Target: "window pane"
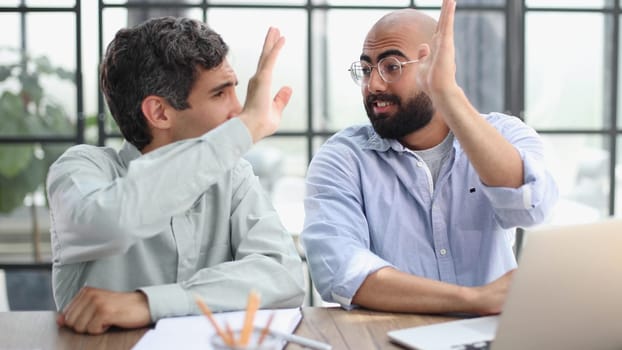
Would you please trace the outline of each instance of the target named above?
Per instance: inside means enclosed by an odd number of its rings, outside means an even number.
[[[0,31],[3,33],[14,33],[14,35],[4,35],[0,36],[0,47],[20,48],[20,15],[12,13],[0,13]],[[2,59],[1,55],[0,59]]]
[[[50,260],[49,214],[44,191],[44,181],[49,167],[69,145],[65,144],[22,144],[18,145],[0,145],[0,261],[16,262],[33,261],[34,244],[33,237],[37,237],[37,246],[40,250],[40,257],[48,261]]]
[[[103,9],[102,14],[102,26],[103,48],[102,52],[105,52],[106,48],[114,37],[117,31],[128,26],[128,18],[127,9],[117,8],[112,8],[108,9]]]
[[[107,8],[102,11],[103,31],[103,36],[104,50],[113,38],[118,30],[139,24],[150,18],[165,16],[182,16],[196,19],[202,21],[203,16],[201,8],[172,8],[167,7],[163,8],[139,9],[133,8]]]
[[[588,13],[528,13],[526,20],[526,33],[525,120],[532,126],[537,128],[570,129],[581,128],[598,129],[607,124],[602,105],[606,99],[603,91],[605,70],[605,18],[602,14]]]
[[[77,112],[77,92],[75,83],[76,61],[76,18],[74,13],[31,13],[26,16],[27,34],[26,40],[28,54],[35,56],[37,60],[41,60],[39,80],[40,85],[43,90],[44,105],[58,107],[59,111],[47,111],[43,112],[50,125],[55,125],[51,128],[54,133],[72,134],[76,132],[72,128],[64,129],[68,126],[65,120],[60,121],[60,114],[70,118],[72,123],[75,123]],[[42,73],[47,69],[45,61],[49,62],[50,67],[53,71],[49,73]],[[60,124],[56,125],[57,120]]]
[[[609,144],[603,136],[597,135],[554,135],[546,134],[541,136],[544,143],[547,166],[557,182],[560,194],[560,199],[554,211],[552,222],[558,224],[567,224],[593,221],[608,215],[609,171]]]
[[[605,6],[612,6],[614,0],[526,0],[526,7],[544,7],[567,8],[602,8]]]
[[[255,172],[264,187],[270,194],[274,205],[283,223],[290,233],[299,234],[302,230],[304,218],[303,200],[304,196],[304,178],[307,167],[307,151],[306,140],[302,137],[283,137],[273,136],[259,142],[244,156],[253,166]]]
[[[55,14],[29,14],[25,15],[26,27],[26,50],[24,55],[16,46],[0,48],[0,65],[3,75],[0,85],[0,135],[75,135],[75,129],[77,92],[75,82],[75,40],[64,40],[53,44],[54,36],[75,38],[75,16],[71,14],[53,13]],[[50,25],[56,28],[52,33],[49,29]],[[20,32],[14,28],[11,32]],[[57,20],[63,24],[56,24]]]
[[[208,11],[208,24],[221,34],[223,38],[230,48],[230,61],[236,72],[239,80],[238,95],[240,102],[244,103],[248,81],[256,71],[257,64],[268,28],[275,25],[286,39],[286,43],[280,53],[275,68],[272,85],[274,93],[281,87],[287,85],[293,89],[293,96],[284,111],[279,131],[295,131],[304,130],[307,125],[307,30],[306,12],[302,10],[244,9],[214,9]],[[240,30],[240,23],[244,23],[244,30]]]
[[[457,78],[458,83],[464,90],[470,101],[480,112],[485,113],[495,111],[504,111],[504,78],[505,56],[505,21],[503,13],[491,12],[487,13],[470,11],[456,14],[455,23],[455,35]]]
[[[371,26],[388,11],[368,10],[330,10],[328,11],[318,11],[313,13],[314,26],[319,34],[314,43],[314,90],[316,99],[314,103],[314,129],[324,131],[324,130],[335,131],[356,123],[367,122],[367,117],[363,105],[360,87],[353,82],[347,70],[352,62],[359,59],[364,39]],[[350,23],[345,27],[343,23]]]

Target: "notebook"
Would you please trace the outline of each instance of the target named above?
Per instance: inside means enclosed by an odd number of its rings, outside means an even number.
[[[154,329],[148,331],[131,350],[138,350],[180,349],[187,350],[213,350],[209,339],[216,333],[204,315],[192,316],[165,318],[158,321]],[[270,325],[271,330],[286,334],[292,334],[303,317],[300,308],[291,308],[289,309],[265,309],[256,311],[254,324],[258,327],[264,327],[270,315],[274,312],[274,317]],[[245,315],[244,311],[215,313],[214,317],[221,325],[227,323],[233,328],[241,328]]]
[[[553,349],[576,350],[622,349],[622,220],[609,218],[595,223],[569,226],[543,227],[527,232],[517,271],[514,275],[508,296],[501,315],[457,320],[445,323],[388,331],[391,341],[411,349],[430,350],[485,349],[501,350],[524,349]]]

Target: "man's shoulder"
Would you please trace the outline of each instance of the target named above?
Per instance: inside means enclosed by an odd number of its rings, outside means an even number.
[[[327,140],[325,144],[327,146],[342,146],[348,148],[364,148],[367,143],[374,137],[375,133],[372,126],[368,124],[358,124],[346,128],[336,133]]]
[[[311,161],[310,168],[314,168],[318,164],[328,165],[339,168],[346,167],[351,167],[358,163],[364,163],[368,155],[370,143],[377,137],[371,125],[362,124],[348,127],[336,133],[327,140],[320,148]]]
[[[492,113],[482,114],[481,115],[486,121],[494,126],[503,126],[510,125],[517,126],[525,125],[523,121],[519,117],[499,112],[490,112]]]
[[[115,148],[90,145],[86,144],[80,144],[69,147],[54,163],[63,163],[69,161],[83,161],[101,164],[102,161],[110,160],[111,161],[118,161],[119,156]]]
[[[512,138],[521,135],[523,136],[528,135],[536,135],[535,130],[522,121],[520,118],[515,116],[497,112],[492,112],[494,113],[482,114],[482,115],[488,122],[502,134],[507,137]]]

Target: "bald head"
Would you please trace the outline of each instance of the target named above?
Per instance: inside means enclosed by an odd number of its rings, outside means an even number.
[[[410,38],[411,44],[429,43],[435,31],[437,24],[436,20],[420,11],[410,8],[393,11],[385,15],[376,22],[370,30],[366,38],[366,44],[372,44],[381,39],[385,40],[392,37],[396,40],[400,40],[400,38]]]

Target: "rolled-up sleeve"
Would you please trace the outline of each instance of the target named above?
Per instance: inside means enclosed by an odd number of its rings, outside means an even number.
[[[558,189],[553,177],[547,170],[544,160],[544,152],[542,143],[540,138],[533,129],[525,125],[517,118],[506,118],[498,128],[503,135],[512,143],[519,153],[523,163],[523,185],[518,188],[490,187],[482,183],[482,187],[492,206],[500,226],[504,228],[521,227],[528,227],[544,222],[550,214],[558,198]]]

